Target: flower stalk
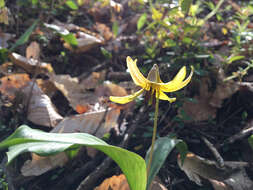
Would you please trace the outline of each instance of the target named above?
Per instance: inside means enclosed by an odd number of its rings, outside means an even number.
[[[149,175],[151,166],[152,160],[154,149],[155,142],[157,130],[158,117],[159,107],[159,98],[156,98],[155,110],[154,123],[153,132],[152,139],[151,148],[149,156],[149,159],[147,167],[147,178]]]

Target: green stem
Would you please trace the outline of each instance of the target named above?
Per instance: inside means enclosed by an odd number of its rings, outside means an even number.
[[[155,110],[154,125],[152,139],[151,149],[150,151],[148,164],[147,169],[147,178],[149,175],[151,166],[153,153],[154,151],[154,146],[156,137],[157,129],[158,117],[159,103],[159,99],[157,96],[156,101]]]
[[[204,23],[218,12],[219,9],[224,2],[226,0],[220,0],[216,6],[204,19]]]

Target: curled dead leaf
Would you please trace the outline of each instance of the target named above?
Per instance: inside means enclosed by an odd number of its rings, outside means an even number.
[[[28,104],[27,117],[30,121],[36,124],[49,127],[54,127],[63,119],[62,116],[58,114],[54,106],[49,97],[45,94],[41,90],[36,83],[29,82],[29,85],[22,89],[22,93],[23,93],[25,98],[23,102]]]
[[[196,155],[192,153],[188,153],[182,166],[181,159],[178,158],[178,164],[180,168],[184,171],[191,181],[193,181],[199,185],[202,185],[202,180],[204,179],[209,180],[212,184],[215,190],[249,190],[253,188],[253,182],[249,178],[246,173],[244,167],[250,164],[243,162],[232,162],[224,161],[224,167],[219,167],[217,163],[214,161],[209,160]]]
[[[14,64],[20,67],[21,67],[29,73],[35,74],[34,73],[37,68],[37,72],[40,73],[54,73],[54,71],[52,67],[49,63],[41,62],[35,59],[27,59],[27,58],[20,55],[16,53],[11,53],[10,52],[9,57]]]
[[[104,41],[105,40],[101,37],[91,35],[83,32],[79,32],[78,35],[77,41],[78,43],[77,47],[73,48],[70,44],[66,43],[64,43],[64,47],[76,53],[82,53],[87,51],[102,44]]]
[[[85,91],[85,87],[82,85],[80,85],[78,78],[72,78],[71,76],[67,75],[52,75],[50,79],[56,87],[59,91],[60,90],[67,99],[69,101],[70,105],[73,109],[76,109],[78,105],[84,106],[88,106],[91,104],[93,104],[94,105],[98,100],[96,96],[94,96],[94,93]]]
[[[56,133],[67,133],[80,132],[92,134],[100,138],[103,137],[104,134],[108,132],[113,128],[115,128],[116,130],[117,124],[117,120],[120,113],[121,112],[117,109],[109,109],[108,111],[104,110],[91,112],[72,116],[64,118],[51,132]]]

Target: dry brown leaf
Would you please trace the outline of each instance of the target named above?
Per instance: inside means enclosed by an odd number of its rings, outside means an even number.
[[[208,88],[208,84],[210,83],[207,78],[202,79],[200,84],[200,92],[199,96],[195,96],[194,98],[197,102],[196,103],[192,102],[189,102],[185,101],[182,108],[186,113],[189,116],[195,121],[200,121],[207,120],[213,118],[217,117],[216,116],[217,109],[221,107],[224,100],[225,99],[230,97],[236,92],[239,90],[239,84],[231,80],[226,82],[224,82],[225,76],[223,70],[220,69],[218,72],[217,79],[216,90],[215,88],[214,92],[209,92]]]
[[[236,92],[238,91],[239,87],[238,83],[235,82],[231,80],[229,81],[223,82],[225,78],[226,78],[223,70],[221,68],[218,72],[218,79],[217,83],[218,83],[214,92],[210,100],[210,105],[216,108],[220,108],[224,99],[228,98]]]
[[[0,49],[4,48],[8,48],[8,44],[7,41],[15,37],[15,35],[8,33],[6,33],[0,32]]]
[[[111,12],[110,7],[106,7],[100,2],[96,2],[92,7],[92,8],[88,10],[88,12],[93,18],[95,22],[108,23],[110,20],[111,16]],[[105,0],[104,2],[106,2]]]
[[[27,86],[30,80],[29,76],[26,74],[11,74],[13,75],[6,76],[1,78],[0,81],[0,90],[1,94],[7,97],[11,101],[15,99],[17,93],[26,86]]]
[[[31,42],[29,46],[27,47],[26,52],[26,58],[28,59],[32,58],[36,60],[39,60],[40,52],[40,47],[38,43],[36,42]]]
[[[126,96],[127,94],[126,90],[122,87],[118,85],[111,83],[106,83],[103,85],[101,85],[96,88],[95,93],[98,97],[105,96],[105,97],[114,96]]]
[[[77,41],[78,43],[77,47],[73,48],[69,43],[64,43],[64,47],[76,53],[82,53],[87,51],[102,44],[104,41],[105,40],[101,37],[91,35],[83,32],[79,32],[78,35]]]
[[[64,118],[51,132],[56,133],[68,133],[79,132],[88,133],[96,136],[100,138],[106,133],[110,131],[112,128],[116,128],[117,124],[117,120],[120,113],[121,112],[117,109],[109,109],[108,111],[104,110],[91,112],[72,116]]]
[[[50,98],[56,93],[57,89],[53,83],[54,82],[52,82],[49,80],[37,79],[36,81],[38,85],[43,92],[44,93],[50,97]]]
[[[78,105],[79,106],[88,106],[91,104],[95,105],[94,104],[98,101],[98,98],[91,92],[86,92],[84,86],[79,84],[79,82],[78,78],[72,78],[71,76],[67,75],[52,75],[50,79],[54,84],[57,88],[59,90],[60,90],[67,99],[69,101],[70,105],[73,109],[76,109]]]
[[[187,115],[191,117],[194,121],[200,121],[207,120],[211,118],[215,118],[216,114],[216,108],[212,107],[209,103],[210,99],[212,95],[208,90],[208,80],[205,79],[201,81],[200,91],[200,95],[199,96],[195,96],[194,99],[198,102],[193,102],[185,101],[183,105],[182,110],[184,110]]]
[[[72,78],[71,76],[67,75],[52,75],[50,79],[54,84],[63,94],[67,99],[69,102],[71,107],[77,111],[79,113],[85,112],[93,110],[97,110],[99,109],[93,107],[97,105],[100,100],[101,97],[109,97],[110,95],[119,96],[123,96],[127,95],[126,90],[118,85],[112,84],[107,83],[102,85],[100,84],[103,79],[104,79],[104,72],[96,73],[98,72],[93,72],[87,79],[82,81],[83,82],[79,82],[78,78]],[[90,91],[90,89],[95,89],[95,93]]]
[[[82,114],[86,112],[91,109],[89,105],[77,105],[75,111],[76,109],[76,113],[77,112],[80,114]]]
[[[68,155],[67,157],[66,153],[63,152],[52,156],[44,157],[36,155],[37,154],[32,153],[32,160],[27,160],[24,164],[21,169],[22,175],[27,176],[38,176],[52,169],[53,168],[60,166],[64,166],[64,165],[68,160]]]
[[[39,62],[38,60],[34,59],[27,59],[27,58],[20,55],[16,53],[12,53],[8,55],[10,56],[9,57],[13,63],[20,67],[21,67],[29,73],[34,73],[37,68],[37,70],[38,73],[54,73],[54,71],[52,67],[49,63]]]
[[[122,174],[118,176],[113,176],[104,180],[101,185],[97,187],[93,190],[130,190],[127,180],[124,174]],[[153,190],[167,190],[167,188],[161,184],[160,180],[159,180],[156,178],[152,183],[150,188],[148,189]]]
[[[212,184],[215,190],[251,190],[253,186],[253,182],[249,178],[246,173],[244,167],[249,165],[244,162],[224,162],[224,167],[219,167],[215,161],[208,160],[204,158],[198,156],[192,153],[188,153],[182,166],[181,159],[178,158],[178,164],[180,168],[184,171],[191,181],[193,181],[199,185],[202,185],[202,179],[209,180]]]
[[[103,23],[99,23],[97,22],[94,27],[95,29],[96,30],[100,33],[101,37],[102,35],[105,40],[106,41],[107,41],[113,38],[113,33],[112,33],[110,28],[104,24]]]
[[[80,85],[84,87],[84,89],[94,89],[105,80],[105,71],[100,71],[102,72],[93,72],[84,80],[80,81]]]
[[[4,76],[5,76],[12,73],[13,63],[9,62],[6,62],[0,65],[0,73]],[[18,73],[20,72],[16,72],[14,73]],[[23,69],[22,72],[20,73],[23,73]]]
[[[45,94],[41,90],[36,83],[34,84],[30,81],[28,85],[22,89],[22,91],[25,97],[25,99],[23,102],[28,104],[27,119],[36,124],[49,127],[53,127],[57,125],[57,123],[63,119],[62,116],[57,113],[55,108],[49,97]]]

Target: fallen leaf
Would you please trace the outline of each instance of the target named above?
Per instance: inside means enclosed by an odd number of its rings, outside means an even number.
[[[101,36],[104,36],[102,37],[106,40],[104,41],[107,41],[113,38],[113,35],[110,28],[104,24],[102,23],[96,22],[95,27],[94,25],[95,30],[97,30]]]
[[[225,99],[230,97],[239,90],[240,85],[232,80],[224,82],[225,76],[224,72],[221,68],[218,72],[216,83],[216,87],[214,91],[215,92],[210,92],[208,89],[209,82],[207,78],[203,78],[200,83],[200,91],[199,95],[193,97],[196,101],[197,102],[193,102],[185,101],[182,108],[188,116],[190,116],[193,120],[194,121],[202,121],[207,120],[213,118],[217,117],[216,116],[217,109],[221,107],[223,102]],[[180,109],[179,112],[180,114]]]
[[[52,81],[59,91],[60,90],[69,102],[71,107],[77,111],[78,113],[82,113],[83,111],[87,112],[93,110],[99,110],[93,107],[101,101],[103,104],[102,97],[108,98],[110,95],[119,96],[123,96],[127,95],[126,91],[124,88],[114,84],[108,83],[100,84],[103,80],[105,76],[103,71],[99,73],[94,71],[88,78],[80,82],[78,78],[75,78],[68,75],[52,75],[49,80]],[[91,89],[96,91],[94,93]],[[102,106],[99,104],[100,108]],[[82,111],[83,107],[85,109]]]
[[[81,80],[80,82],[80,86],[81,85],[86,89],[94,89],[99,85],[105,80],[105,76],[106,72],[104,71],[100,71],[102,72],[92,72],[85,80]]]
[[[10,52],[9,57],[13,63],[20,67],[21,67],[29,73],[35,74],[33,73],[37,70],[38,73],[54,73],[54,71],[52,67],[49,63],[41,62],[35,59],[27,59],[27,58],[20,55],[16,53],[11,53]]]
[[[110,21],[111,15],[111,8],[108,6],[106,6],[102,4],[102,2],[96,2],[92,7],[92,8],[88,10],[88,12],[93,18],[95,22],[106,23],[108,23]],[[109,5],[109,1],[104,1],[104,2],[108,2],[108,4],[106,5]]]
[[[59,90],[60,90],[67,99],[69,102],[71,107],[75,110],[78,105],[83,106],[89,106],[90,104],[94,104],[93,105],[97,102],[98,102],[98,98],[96,96],[95,97],[93,92],[86,92],[85,87],[82,85],[80,85],[78,78],[75,78],[68,75],[53,75],[50,77],[50,81],[52,81],[57,88]]]
[[[238,91],[239,87],[238,83],[237,83],[232,80],[231,80],[224,82],[225,77],[226,78],[223,70],[221,68],[218,72],[217,83],[216,88],[210,100],[210,105],[216,108],[220,108],[222,105],[223,100],[230,97],[236,92]]]
[[[32,58],[36,60],[39,60],[40,52],[40,47],[38,43],[36,42],[31,42],[29,46],[27,47],[26,52],[26,58],[28,59]]]
[[[90,111],[90,106],[88,105],[77,105],[75,110],[80,114],[87,112],[89,109]]]
[[[122,174],[118,176],[115,175],[111,177],[106,179],[97,187],[93,190],[130,190],[127,180],[124,174]],[[161,184],[160,180],[156,178],[151,184],[150,190],[167,190],[167,188],[163,185]]]
[[[25,97],[23,102],[28,104],[27,115],[27,119],[36,124],[49,127],[54,127],[63,119],[61,115],[58,114],[53,104],[48,96],[42,92],[42,90],[38,87],[37,83],[28,82],[30,83],[27,86],[22,89],[22,91]]]
[[[191,181],[193,181],[199,185],[202,185],[202,179],[209,180],[212,184],[215,190],[251,190],[253,187],[253,182],[249,178],[246,173],[244,167],[249,166],[249,164],[244,162],[240,162],[224,161],[224,167],[219,167],[215,161],[208,160],[204,158],[198,156],[192,153],[188,153],[185,158],[183,165],[180,158],[178,156],[178,164],[180,168],[184,171]]]
[[[187,115],[188,116],[195,121],[200,121],[207,120],[211,118],[215,118],[216,116],[216,108],[212,107],[209,103],[210,99],[212,95],[208,90],[208,80],[206,79],[204,79],[202,80],[201,81],[200,91],[199,95],[192,97],[197,101],[195,102],[185,101],[183,104],[182,109]],[[181,110],[180,108],[179,112],[179,114]]]
[[[22,175],[27,176],[38,176],[48,171],[53,168],[60,166],[64,166],[65,163],[69,160],[67,155],[63,152],[52,156],[44,157],[36,155],[37,154],[32,153],[32,160],[27,160],[22,167],[21,170]]]
[[[111,83],[107,82],[102,85],[98,86],[95,90],[95,94],[99,97],[103,96],[107,97],[112,96],[124,96],[128,95],[125,89],[122,87],[118,85]]]
[[[58,90],[55,85],[54,85],[52,81],[49,80],[37,79],[36,82],[37,83],[39,87],[43,92],[44,93],[51,98],[57,91]]]
[[[105,40],[101,37],[91,35],[83,32],[79,32],[78,35],[77,41],[78,43],[77,47],[73,48],[69,43],[64,43],[64,47],[76,53],[82,53],[87,51],[97,46],[102,44],[104,41]]]
[[[8,40],[9,40],[15,37],[15,35],[13,34],[0,32],[0,49],[4,48],[8,48],[8,42],[7,44]]]
[[[8,97],[9,100],[12,101],[16,98],[17,93],[22,89],[27,86],[30,81],[30,79],[28,75],[26,74],[11,74],[13,75],[6,76],[1,78],[0,81],[0,90],[1,94],[7,97]]]
[[[106,133],[110,131],[112,128],[116,128],[117,124],[117,120],[120,113],[121,112],[117,109],[109,109],[107,112],[104,108],[104,110],[90,112],[88,113],[80,114],[64,118],[51,132],[56,133],[68,133],[79,132],[88,133],[96,136],[100,138]]]

